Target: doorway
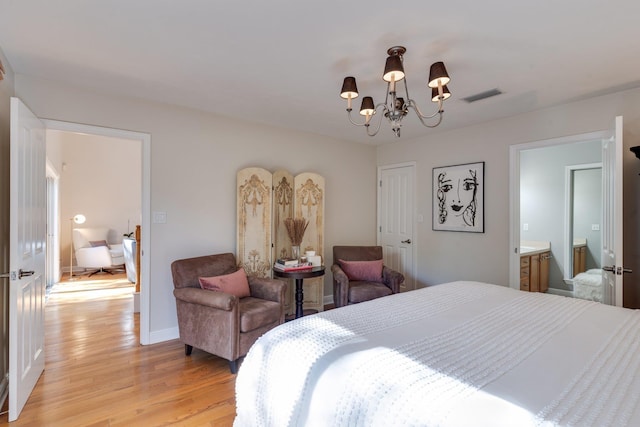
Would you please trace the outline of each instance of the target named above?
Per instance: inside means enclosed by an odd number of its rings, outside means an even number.
[[[605,131],[516,145],[511,147],[511,238],[512,250],[510,260],[510,286],[519,290],[521,278],[521,259],[520,254],[523,240],[529,247],[531,242],[550,248],[549,271],[549,292],[567,296],[573,296],[572,281],[565,279],[573,272],[574,220],[570,213],[574,209],[573,186],[567,187],[567,171],[589,169],[602,162],[602,143],[608,137]],[[590,242],[599,246],[593,249],[590,259],[600,260],[600,237],[602,222],[601,214],[603,207],[601,191],[597,191],[600,197],[596,215],[589,217],[590,234],[581,229],[580,241]],[[597,190],[601,190],[603,184],[599,181]]]
[[[141,247],[140,272],[141,282],[139,298],[140,316],[140,344],[150,344],[149,303],[149,270],[150,248],[149,241],[150,211],[150,147],[151,139],[149,134],[110,128],[49,120],[43,120],[48,133],[52,131],[62,134],[67,133],[103,141],[101,149],[108,149],[109,137],[113,141],[118,140],[125,144],[134,144],[139,153],[136,164],[125,167],[125,160],[110,166],[117,173],[124,175],[133,182],[139,183],[140,189],[138,200],[138,213],[132,213],[131,209],[127,209],[124,219],[117,219],[118,224],[113,225],[114,240],[135,230],[135,225],[141,225]],[[60,256],[63,260],[61,268],[56,273],[57,277],[61,277],[62,272],[69,268],[71,254],[71,224],[69,219],[81,212],[74,212],[70,214],[61,210],[65,208],[60,204],[56,231],[62,244],[62,250]],[[76,192],[71,195],[71,199],[81,199],[86,192],[91,191],[91,186],[83,184],[75,187]],[[98,151],[91,158],[79,160],[86,162],[85,166],[98,165],[102,160]],[[57,156],[60,169],[71,168],[75,166],[69,162],[65,165],[59,153],[51,153],[52,157]],[[107,221],[100,209],[94,209],[95,214],[94,219],[97,223]],[[59,170],[62,180],[67,171]],[[118,192],[118,188],[107,190],[102,191]],[[99,175],[95,179],[101,179]]]

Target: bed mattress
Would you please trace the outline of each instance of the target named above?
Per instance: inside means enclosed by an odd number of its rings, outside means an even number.
[[[242,364],[236,382],[237,415],[234,426],[570,426],[640,426],[638,402],[640,395],[640,315],[637,311],[603,305],[595,302],[538,293],[531,293],[479,282],[455,282],[395,295],[298,319],[275,328],[255,342]]]

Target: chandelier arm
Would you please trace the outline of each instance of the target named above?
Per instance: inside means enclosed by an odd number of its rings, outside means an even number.
[[[431,115],[427,115],[423,114],[414,100],[410,99],[409,102],[409,106],[412,107],[417,114],[421,119],[430,119],[443,112],[442,105],[442,101],[439,101],[438,105],[438,109],[432,114]]]
[[[351,123],[352,124],[356,126],[366,126],[366,122],[364,123],[357,123],[353,121],[351,114],[352,109],[347,109],[348,117],[348,118]]]
[[[376,112],[380,106],[381,107],[382,105],[382,110],[379,115],[379,119],[376,127],[374,132],[370,133],[370,126],[366,126],[367,135],[371,137],[376,136],[380,129],[382,120],[382,116],[383,116],[385,111],[387,108],[385,104],[384,103],[380,103],[374,107]],[[372,122],[370,121],[369,125]]]
[[[413,101],[412,101],[409,106],[414,109],[415,113],[416,112],[419,119],[423,126],[430,128],[434,128],[438,126],[442,121],[444,110],[440,109],[430,116],[425,116],[420,113],[418,108]],[[437,122],[431,125],[425,122],[424,119],[429,119],[434,117],[437,115],[439,115]]]

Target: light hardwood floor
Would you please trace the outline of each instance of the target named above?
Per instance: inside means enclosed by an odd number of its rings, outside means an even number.
[[[139,345],[139,315],[133,313],[132,287],[123,275],[113,277],[101,275],[90,281],[60,282],[50,295],[46,307],[46,359],[45,370],[18,420],[9,424],[5,413],[0,418],[0,425],[25,426],[230,426],[235,414],[235,375],[230,374],[227,361],[195,349],[190,357],[184,356],[184,346],[177,340],[146,346]]]

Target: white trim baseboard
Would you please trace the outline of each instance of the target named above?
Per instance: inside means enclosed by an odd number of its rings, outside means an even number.
[[[549,289],[548,287],[547,293],[555,295],[558,295],[568,297],[573,297],[573,292],[568,290],[559,289],[550,287]]]
[[[176,327],[170,328],[165,329],[157,331],[151,331],[149,334],[149,340],[148,344],[153,344],[171,340],[179,338],[179,330],[177,326]]]

